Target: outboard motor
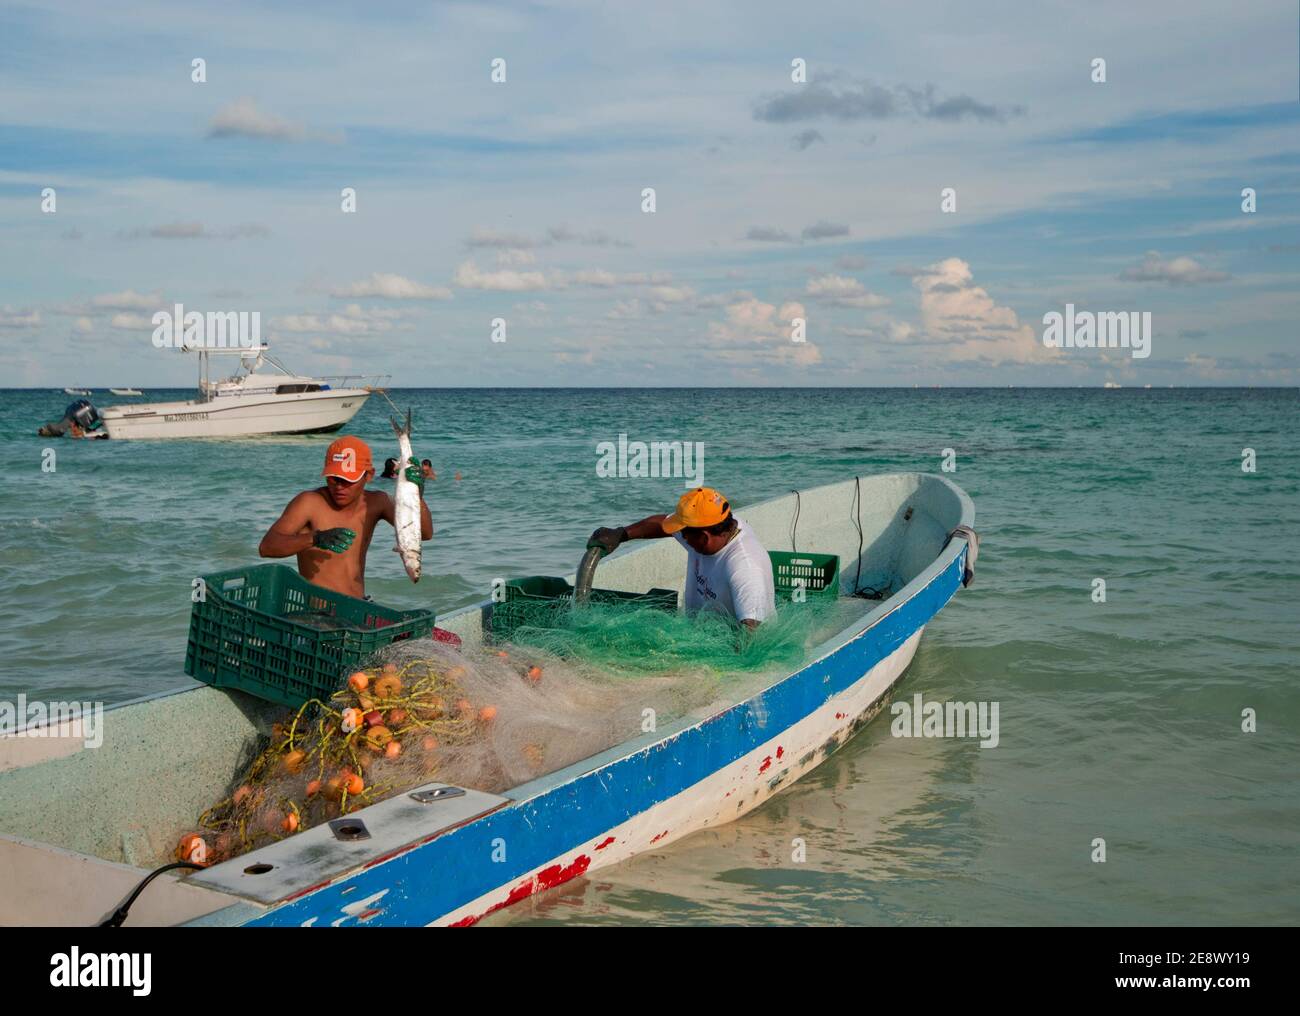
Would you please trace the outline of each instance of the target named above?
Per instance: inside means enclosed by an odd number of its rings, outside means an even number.
[[[84,431],[91,432],[102,426],[103,422],[97,410],[88,399],[78,399],[69,405],[65,411],[65,418],[74,422]]]
[[[107,432],[100,434],[93,433],[103,426],[103,421],[95,407],[87,399],[78,399],[68,406],[62,419],[54,423],[46,424],[39,428],[38,435],[45,437],[62,437],[70,434],[74,437],[107,437]]]

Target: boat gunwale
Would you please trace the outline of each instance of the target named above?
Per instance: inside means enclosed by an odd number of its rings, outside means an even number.
[[[634,737],[556,771],[500,792],[519,806],[573,780],[659,744],[668,742],[690,729],[715,720],[736,709],[748,709],[759,698],[808,669],[817,665],[845,646],[863,637],[921,592],[965,550],[967,541],[963,536],[950,537],[929,565],[895,593],[813,648],[802,665],[773,677],[772,681],[743,698],[703,717],[686,716],[669,722],[660,730]],[[878,474],[871,479],[904,476],[928,477],[944,483],[958,496],[962,511],[960,525],[974,526],[974,504],[960,487],[943,477],[933,474],[905,473]],[[491,600],[459,609],[440,620],[445,621],[458,614],[491,605]],[[794,491],[747,507],[754,508],[768,505],[792,496]],[[797,492],[805,496],[821,488]],[[837,481],[822,487],[834,486],[847,481]]]

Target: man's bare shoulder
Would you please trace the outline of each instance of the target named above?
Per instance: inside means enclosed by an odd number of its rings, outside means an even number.
[[[328,504],[323,487],[303,491],[293,497],[288,506],[289,508],[312,509]]]
[[[365,495],[368,511],[372,513],[381,515],[388,510],[393,503],[391,496],[386,491],[366,490]]]

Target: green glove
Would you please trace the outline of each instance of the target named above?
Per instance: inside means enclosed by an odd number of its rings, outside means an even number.
[[[422,468],[418,459],[412,456],[409,460],[410,465],[405,470],[405,476],[407,480],[415,484],[422,496],[424,491],[425,479],[422,473]]]
[[[356,534],[353,530],[342,527],[316,531],[313,536],[313,546],[333,553],[340,554],[348,550],[355,538]]]

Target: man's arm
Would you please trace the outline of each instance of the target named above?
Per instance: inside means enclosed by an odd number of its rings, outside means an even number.
[[[611,553],[626,540],[663,538],[673,535],[664,531],[663,522],[668,516],[664,514],[656,514],[625,527],[615,529],[607,528],[598,528],[589,539],[587,547],[599,546],[605,549],[607,553]]]
[[[269,558],[281,558],[293,556],[312,547],[315,535],[312,531],[302,532],[308,526],[310,518],[310,500],[313,492],[304,492],[295,496],[289,503],[280,517],[268,530],[259,544],[259,556]]]

